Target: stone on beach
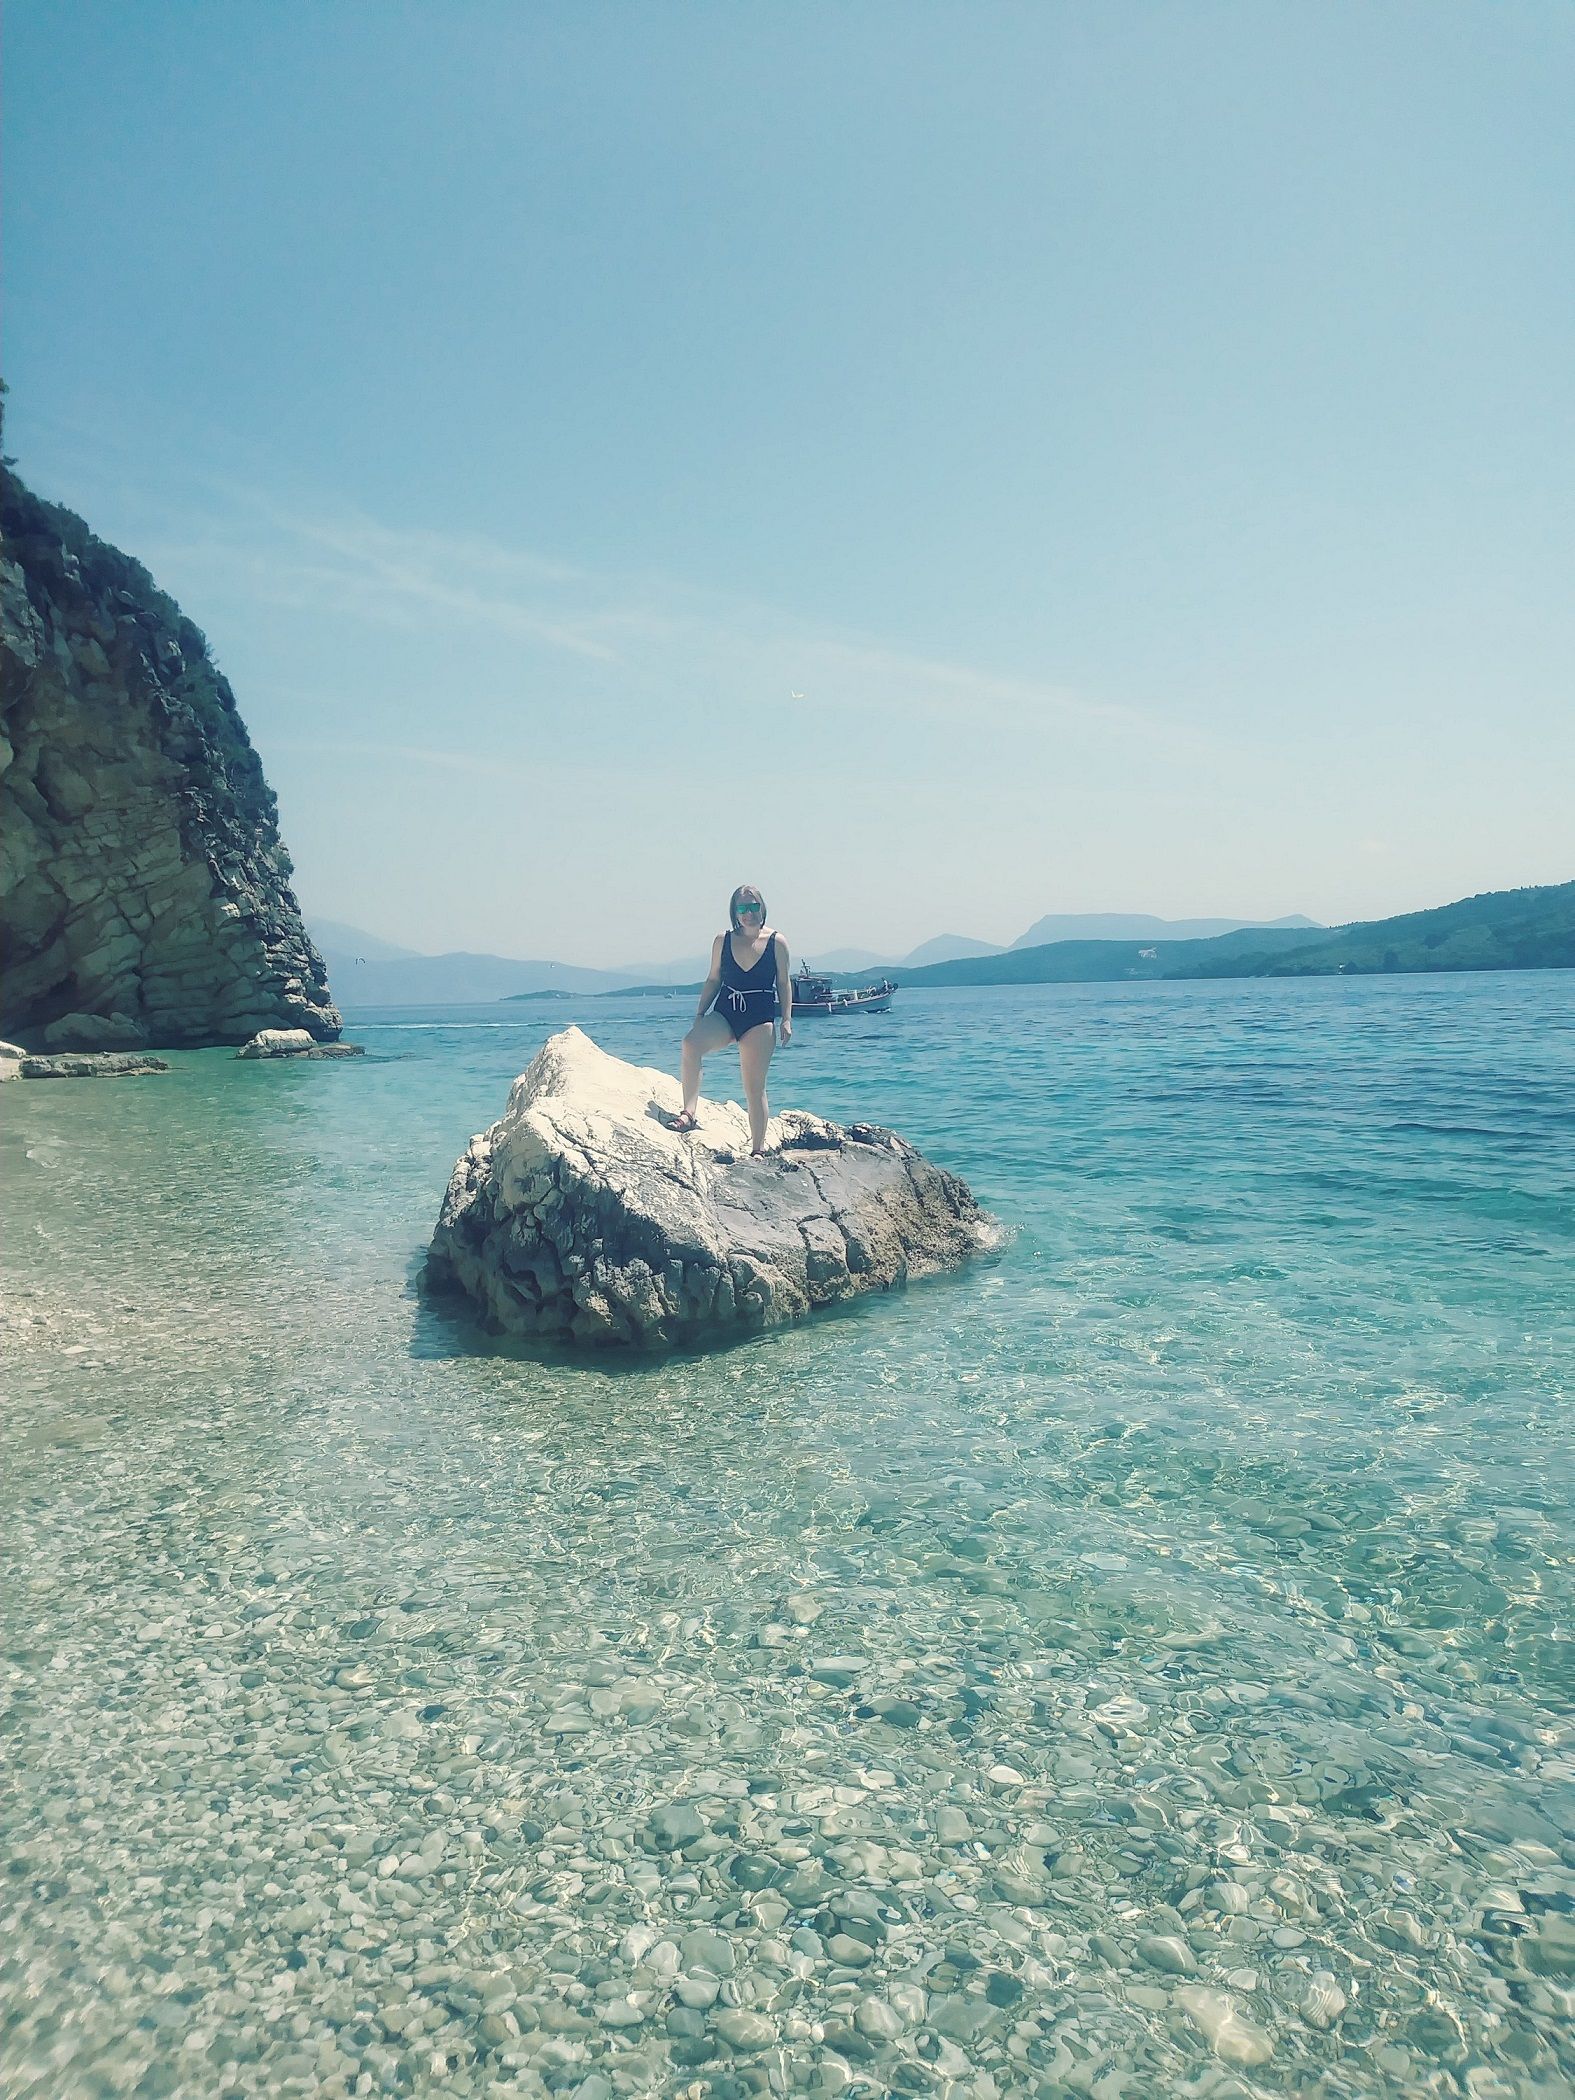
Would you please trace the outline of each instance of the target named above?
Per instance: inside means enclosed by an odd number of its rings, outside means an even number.
[[[845,1127],[794,1110],[772,1118],[766,1157],[751,1160],[746,1114],[734,1104],[702,1103],[697,1131],[680,1135],[667,1126],[681,1105],[676,1079],[614,1059],[573,1027],[551,1038],[513,1088],[502,1120],[473,1139],[454,1170],[427,1258],[428,1284],[468,1294],[495,1328],[521,1337],[591,1346],[672,1347],[722,1341],[795,1320],[821,1307],[949,1268],[998,1243],[999,1230],[962,1183],[890,1131],[862,1124]]]

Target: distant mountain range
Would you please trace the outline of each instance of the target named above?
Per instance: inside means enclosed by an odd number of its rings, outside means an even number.
[[[1236,965],[1223,971],[1204,952],[1172,973],[1178,976],[1288,976],[1575,967],[1575,882],[1479,895],[1444,906],[1334,930],[1310,942],[1242,956]]]
[[[702,978],[710,960],[705,953],[658,965],[635,964],[612,970],[589,969],[560,963],[466,952],[424,954],[336,920],[308,915],[307,927],[325,960],[336,1000],[354,1006],[468,1004],[553,991],[584,994],[660,986],[695,986]],[[1162,937],[1174,941],[1263,924],[1270,929],[1316,927],[1304,917],[1268,922],[1233,919],[1170,921],[1142,914],[1048,915],[1006,948],[961,935],[938,935],[899,957],[859,948],[817,951],[811,959],[815,968],[839,975],[898,969],[910,972],[960,960],[989,958],[1048,943],[1082,939],[1120,940]]]
[[[1016,950],[1066,941],[1119,941],[1163,939],[1173,941],[1216,938],[1245,928],[1320,930],[1318,923],[1300,914],[1266,922],[1247,921],[1237,918],[1212,918],[1170,921],[1142,914],[1087,914],[1083,915],[1049,915],[1039,920],[1010,945]],[[937,962],[954,958],[937,956],[923,959]]]
[[[308,928],[325,961],[335,1001],[343,1007],[473,1004],[548,990],[593,993],[630,988],[637,980],[633,974],[584,969],[548,961],[519,960],[464,952],[429,955],[409,953],[377,957],[362,935],[339,949],[319,938],[316,922],[308,920]],[[689,974],[697,982],[705,967],[703,962]]]
[[[331,955],[358,961],[378,962],[406,960],[420,957],[420,951],[396,945],[358,928],[328,918],[307,918],[308,931],[325,960]]]
[[[1065,939],[988,956],[965,958],[905,971],[903,984],[947,985],[1220,978],[1575,967],[1575,882],[1479,895],[1425,911],[1333,929],[1280,924],[1242,928],[1209,939],[1097,940]]]
[[[1023,938],[1004,949],[960,936],[939,936],[896,960],[853,949],[817,954],[814,964],[841,983],[855,983],[897,968],[905,985],[965,985],[1565,967],[1575,967],[1575,887],[1575,883],[1484,894],[1421,912],[1329,929],[1301,916],[1272,922],[1167,921],[1140,915],[1051,916],[1036,922],[1029,935],[1053,929],[1044,940]],[[332,920],[308,919],[308,926],[328,965],[334,995],[342,1006],[449,1005],[558,994],[696,989],[708,960],[702,955],[652,969],[592,970],[559,963],[463,953],[421,955]],[[1090,926],[1128,929],[1121,934],[1081,932]],[[1229,929],[1199,936],[1197,926]]]

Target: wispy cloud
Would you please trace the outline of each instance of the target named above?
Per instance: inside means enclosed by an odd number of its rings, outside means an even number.
[[[971,738],[1073,736],[1082,747],[1107,746],[1126,764],[1142,751],[1194,763],[1245,760],[1231,741],[1173,713],[1132,705],[1057,679],[900,647],[886,637],[826,626],[783,606],[714,591],[667,575],[602,573],[490,535],[394,525],[353,507],[270,493],[238,473],[207,469],[185,474],[183,492],[165,489],[160,504],[169,528],[145,519],[135,536],[140,554],[193,605],[231,603],[311,616],[392,638],[453,634],[456,655],[468,654],[467,679],[501,684],[534,656],[537,677],[553,660],[606,696],[670,708],[707,704],[709,696],[743,694],[810,723],[889,736],[892,720]],[[489,635],[503,647],[490,672],[484,660]],[[145,495],[132,477],[124,491],[129,502]],[[457,749],[455,764],[475,761]]]
[[[1197,746],[1197,734],[1139,710],[1061,684],[896,648],[876,638],[816,627],[780,607],[710,592],[668,578],[605,576],[478,535],[399,529],[351,511],[317,515],[283,507],[231,486],[223,510],[200,535],[155,550],[171,566],[228,570],[230,586],[276,606],[320,611],[393,632],[453,621],[473,640],[484,633],[660,683],[770,692],[812,710],[833,705],[841,714],[898,714],[963,727],[1063,726]]]
[[[167,563],[228,567],[256,598],[297,609],[327,604],[339,616],[401,630],[437,616],[584,658],[614,662],[618,652],[595,631],[595,617],[577,613],[564,602],[583,587],[583,579],[566,568],[467,538],[445,541],[431,534],[399,532],[353,515],[333,520],[305,519],[246,497],[236,513],[205,523],[200,539],[166,541],[151,554]],[[542,601],[555,593],[557,606]]]
[[[532,602],[551,589],[562,599],[584,591],[586,578],[571,569],[467,536],[447,540],[427,532],[400,532],[361,518],[324,522],[274,514],[273,523],[285,537],[339,557],[337,563],[305,568],[305,573],[354,590],[366,613],[404,622],[415,611],[482,623],[514,639],[527,639],[567,653],[612,662],[618,653],[594,631],[594,620]]]

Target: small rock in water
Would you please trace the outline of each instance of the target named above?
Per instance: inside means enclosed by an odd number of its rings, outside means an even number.
[[[867,1659],[859,1656],[831,1655],[812,1662],[810,1676],[817,1681],[841,1688],[849,1687],[868,1667]]]
[[[1175,1974],[1194,1973],[1197,1965],[1190,1949],[1182,1938],[1170,1935],[1146,1935],[1137,1941],[1135,1950],[1139,1958],[1151,1968]]]
[[[1226,2062],[1247,2069],[1267,2062],[1274,2052],[1271,2038],[1245,2018],[1229,1993],[1199,1984],[1178,1989],[1175,2001],[1204,2036],[1216,2055]]]
[[[847,1967],[863,1967],[873,1959],[873,1950],[867,1943],[846,1933],[839,1932],[832,1934],[826,1944],[827,1951],[833,1960]]]
[[[701,1839],[705,1834],[705,1825],[697,1810],[690,1803],[675,1803],[656,1808],[650,1816],[650,1828],[655,1841],[663,1850],[678,1850]]]
[[[731,1880],[740,1887],[751,1892],[759,1892],[768,1887],[777,1872],[776,1864],[769,1856],[758,1854],[740,1854],[729,1871]]]
[[[878,2041],[895,2039],[901,2034],[903,2026],[902,2018],[892,2005],[874,1996],[867,1996],[860,2001],[855,2013],[855,2025],[866,2038]]]
[[[1521,1956],[1534,1974],[1563,1983],[1575,1978],[1575,1920],[1568,1914],[1554,1911],[1543,1915],[1536,1934],[1521,1942]]]
[[[736,1968],[736,1957],[732,1944],[722,1935],[706,1927],[696,1927],[683,1937],[681,1952],[686,1972],[702,1971],[717,1976],[731,1976]]]
[[[744,2009],[728,2009],[716,2015],[712,2022],[713,2029],[732,2048],[741,2052],[753,2053],[769,2047],[775,2039],[775,2030],[770,2020],[758,2013]]]
[[[1126,1986],[1126,1998],[1132,2003],[1148,2011],[1161,2012],[1168,2008],[1170,2001],[1169,1994],[1162,1986],[1130,1982]]]
[[[1335,1978],[1327,1972],[1317,1972],[1311,1978],[1300,2008],[1302,2017],[1308,2024],[1320,2030],[1327,2030],[1337,2022],[1345,2010],[1347,2002],[1346,1996]]]

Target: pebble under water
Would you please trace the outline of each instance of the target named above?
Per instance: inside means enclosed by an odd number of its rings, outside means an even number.
[[[450,1165],[549,1031],[573,1017],[616,1054],[672,1068],[688,1003],[617,998],[359,1017],[366,1061],[272,1067],[190,1052],[159,1078],[5,1086],[0,1538],[5,1634],[0,1785],[0,2083],[19,2096],[360,2094],[1033,2095],[1561,2095],[1575,2081],[1575,1750],[1571,1750],[1569,1372],[1575,1338],[1575,976],[904,991],[890,1016],[803,1023],[772,1071],[778,1103],[891,1123],[956,1172],[1015,1230],[1007,1249],[965,1273],[710,1357],[657,1363],[538,1361],[487,1344],[415,1286]]]

